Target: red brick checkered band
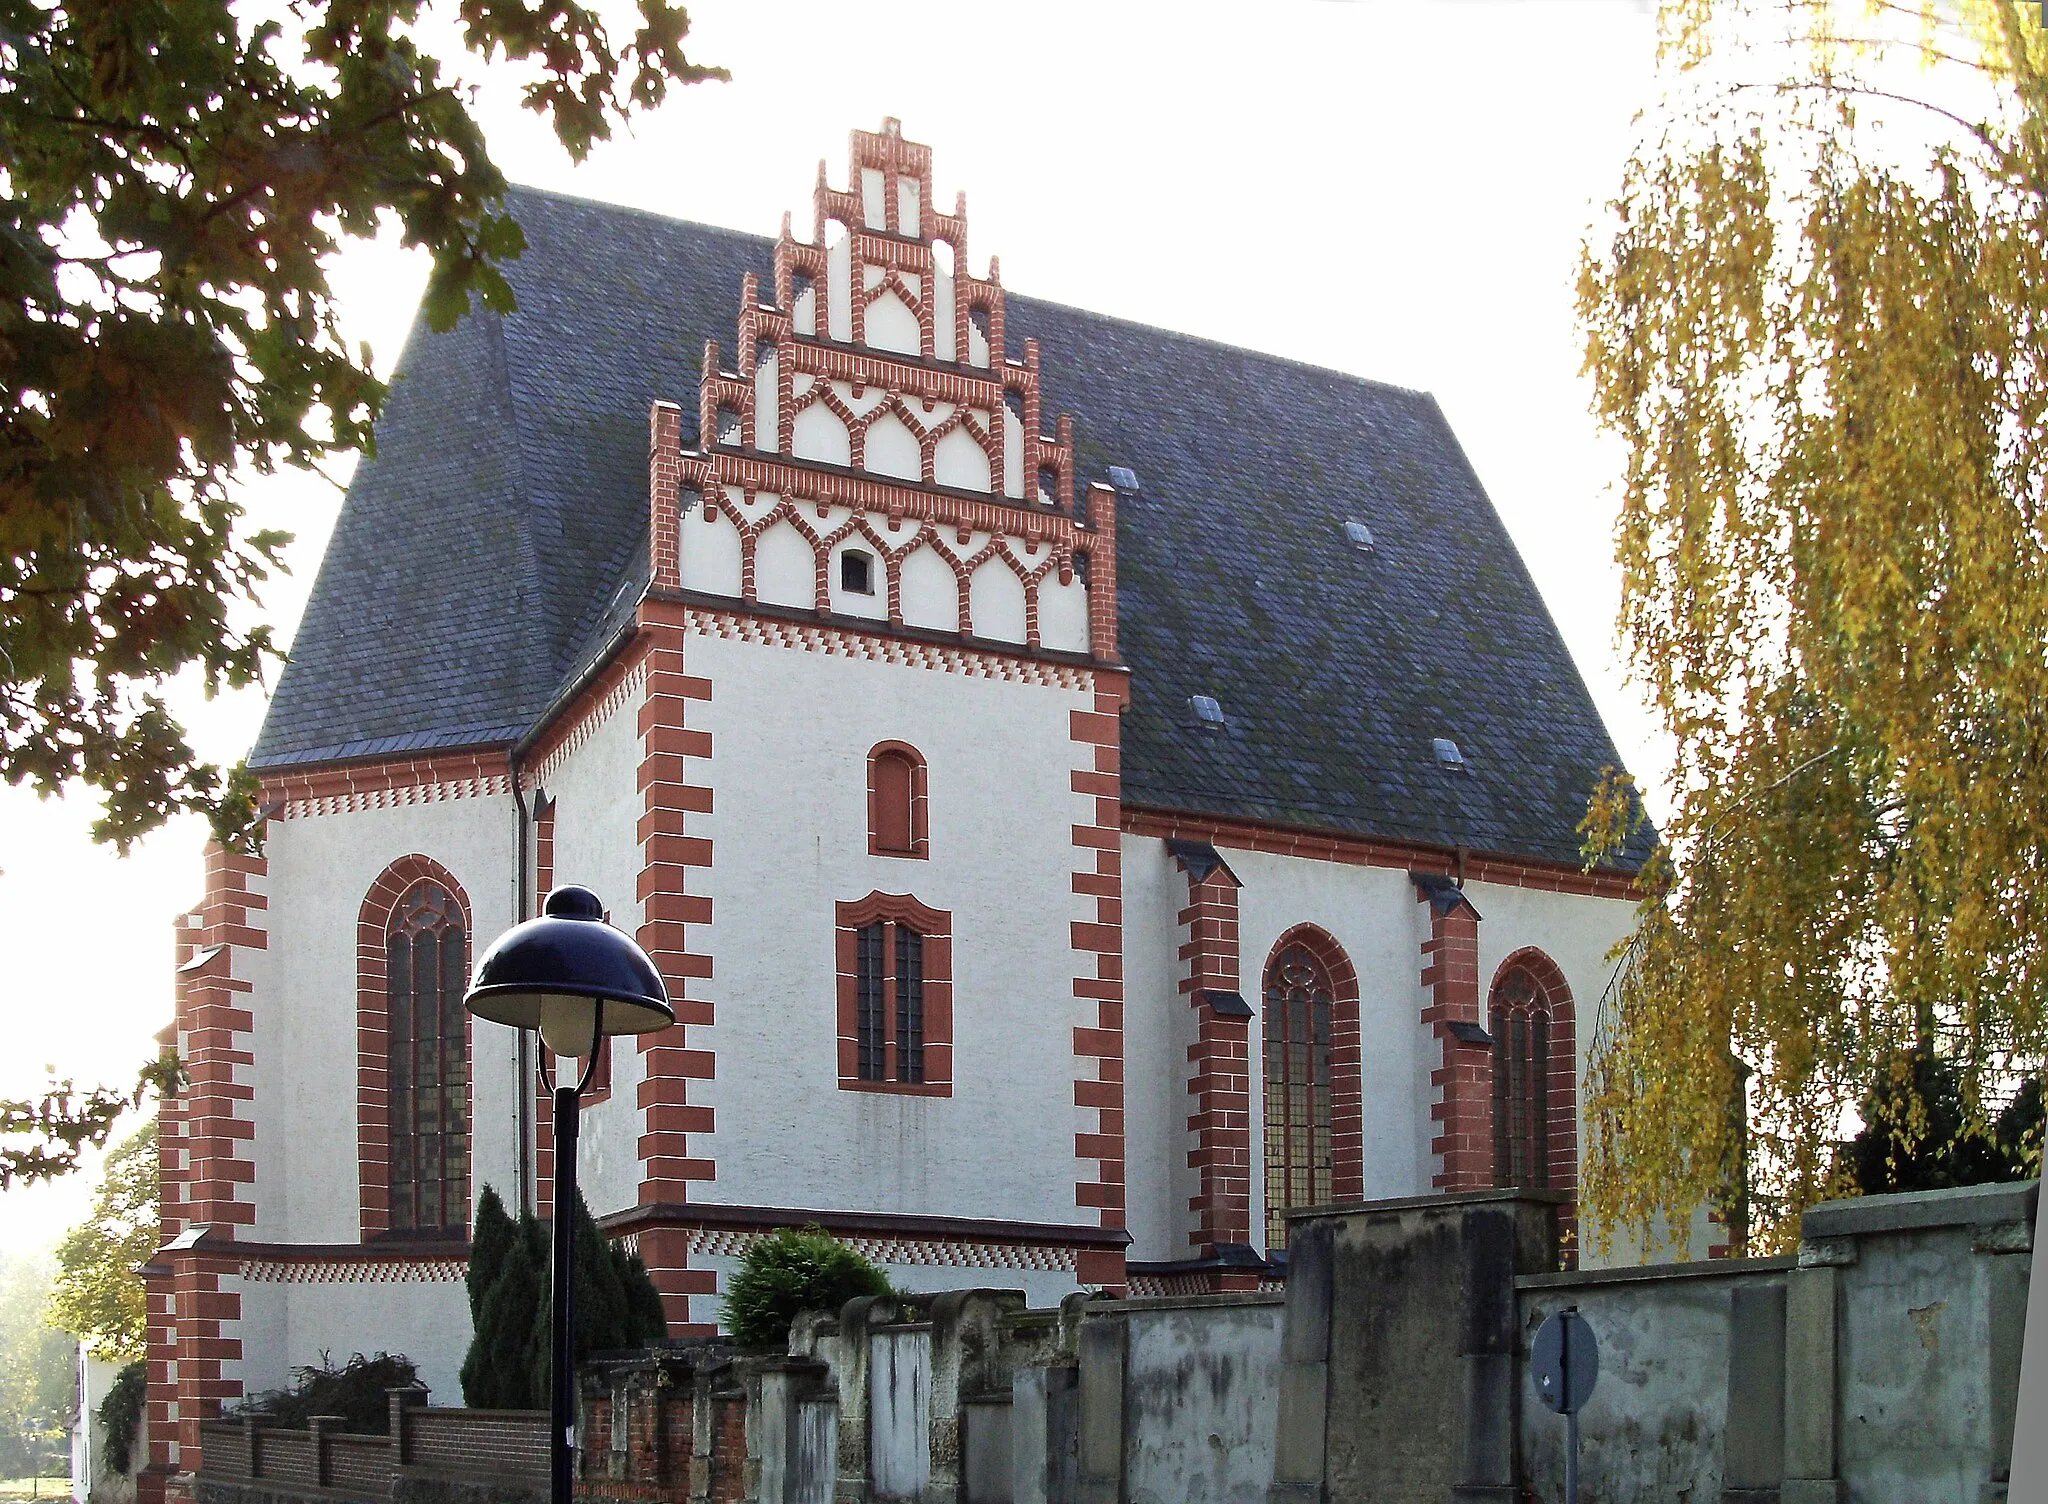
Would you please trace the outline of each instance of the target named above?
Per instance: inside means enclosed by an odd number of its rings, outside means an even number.
[[[1126,806],[1124,827],[1130,834],[1208,843],[1222,850],[1247,850],[1345,865],[1391,867],[1413,872],[1451,873],[1456,855],[1442,848],[1323,830],[1314,830],[1215,816]],[[1633,901],[1641,897],[1632,874],[1606,871],[1585,872],[1575,864],[1553,863],[1467,853],[1463,865],[1467,881]]]
[[[909,640],[847,626],[824,626],[737,611],[726,611],[692,606],[683,608],[682,616],[690,631],[728,640],[822,652],[832,655],[1074,691],[1088,690],[1097,671],[1082,666],[1054,663],[978,648]]]
[[[1218,1293],[1221,1273],[1214,1271],[1203,1271],[1161,1275],[1139,1271],[1128,1274],[1130,1299],[1179,1298]],[[1258,1293],[1282,1293],[1285,1289],[1285,1280],[1268,1276],[1257,1276],[1254,1287]]]
[[[300,772],[269,772],[260,779],[264,803],[281,805],[272,818],[301,818],[510,794],[510,777],[503,752],[398,757]]]
[[[630,657],[599,678],[555,720],[547,737],[537,744],[529,778],[535,786],[545,787],[574,753],[615,714],[636,701],[645,691],[645,661]]]
[[[250,1283],[301,1284],[461,1283],[466,1278],[467,1260],[460,1258],[411,1259],[395,1257],[390,1259],[309,1259],[260,1257],[241,1259],[237,1270],[241,1278]]]
[[[876,1263],[903,1266],[1009,1270],[1074,1274],[1077,1264],[1076,1249],[1069,1247],[845,1234],[834,1235]],[[689,1233],[689,1250],[693,1256],[737,1258],[743,1256],[748,1248],[771,1233],[765,1231],[709,1229]]]

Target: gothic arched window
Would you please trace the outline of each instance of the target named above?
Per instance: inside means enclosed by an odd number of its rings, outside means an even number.
[[[466,1019],[462,1001],[466,983],[467,945],[465,918],[455,897],[441,884],[424,879],[411,885],[390,912],[385,938],[388,1035],[389,1229],[399,1233],[461,1236],[466,1228],[469,1208],[469,1082]]]
[[[1300,939],[1281,944],[1268,963],[1264,986],[1264,1140],[1267,1249],[1276,1251],[1286,1246],[1286,1211],[1333,1200],[1333,980],[1326,960]]]
[[[1491,1030],[1494,1040],[1494,1121],[1496,1184],[1504,1188],[1549,1188],[1552,1184],[1550,1141],[1552,1131],[1551,1042],[1553,1023],[1547,990],[1529,966],[1516,964],[1505,969],[1495,983],[1491,1004]]]

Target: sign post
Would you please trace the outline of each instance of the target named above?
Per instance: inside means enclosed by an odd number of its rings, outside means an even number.
[[[1567,1417],[1566,1481],[1565,1504],[1578,1504],[1579,1431],[1578,1414],[1592,1394],[1599,1372],[1598,1344],[1591,1327],[1574,1306],[1552,1313],[1538,1330],[1531,1347],[1530,1372],[1540,1400],[1548,1408]]]

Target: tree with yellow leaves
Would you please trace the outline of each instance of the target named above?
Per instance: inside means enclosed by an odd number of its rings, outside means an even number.
[[[1938,1131],[1980,1135],[2048,1053],[2048,228],[2048,41],[2036,0],[1681,0],[1660,14],[1662,94],[1582,272],[1579,299],[1597,416],[1626,454],[1617,545],[1623,576],[1621,638],[1675,753],[1663,847],[1644,873],[1645,901],[1595,1034],[1583,1193],[1596,1225],[1645,1233],[1686,1224],[1703,1201],[1750,1220],[1765,1247],[1795,1234],[1798,1210],[1849,1187],[1843,1141],[1863,1101],[1904,1103],[1891,1140],[1911,1147]],[[1912,1091],[1873,1091],[1871,1082],[1931,1055],[1958,1072],[1964,1111],[1952,1131],[1915,1121]],[[1640,813],[1632,785],[1615,775],[1593,797],[1585,827],[1590,857],[1611,850]]]
[[[152,1119],[108,1153],[89,1217],[66,1234],[57,1251],[58,1274],[50,1297],[49,1322],[78,1337],[99,1356],[113,1361],[139,1359],[144,1355],[147,1309],[145,1287],[137,1269],[156,1254],[160,1231],[157,1125]]]

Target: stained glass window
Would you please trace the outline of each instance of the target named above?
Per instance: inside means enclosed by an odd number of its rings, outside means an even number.
[[[446,890],[429,881],[414,884],[394,910],[386,935],[390,1158],[390,1227],[397,1232],[461,1237],[467,1226],[469,1182],[467,1030],[462,1000],[466,982],[466,928],[459,906]]]
[[[1267,1239],[1269,1251],[1286,1247],[1286,1211],[1332,1200],[1332,983],[1327,966],[1307,946],[1290,943],[1273,958],[1265,978],[1264,1013],[1265,1147]]]

